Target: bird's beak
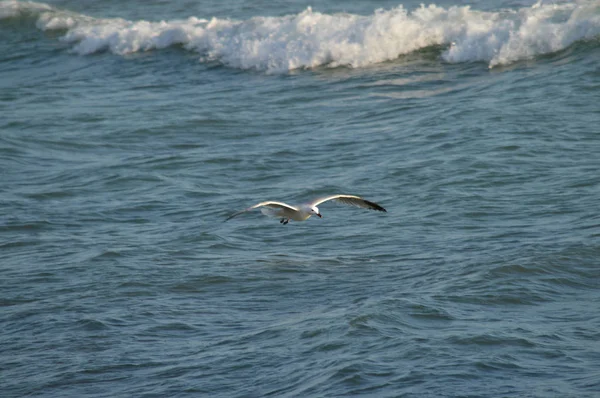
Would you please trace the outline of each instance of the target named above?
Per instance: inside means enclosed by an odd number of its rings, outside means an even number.
[[[320,218],[322,218],[322,215],[319,213],[315,214]]]

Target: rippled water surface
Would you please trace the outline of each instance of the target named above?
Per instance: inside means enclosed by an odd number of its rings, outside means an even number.
[[[416,1],[291,2],[115,1],[55,1],[44,3],[0,0],[0,377],[3,396],[92,397],[168,396],[253,397],[267,396],[486,397],[596,397],[600,390],[600,1],[443,1],[422,6]],[[319,206],[324,217],[283,225],[254,211],[224,223],[231,213],[267,199],[298,203],[333,193],[358,194],[387,208],[387,214],[328,203]]]

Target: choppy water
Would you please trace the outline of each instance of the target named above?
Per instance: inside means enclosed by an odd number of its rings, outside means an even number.
[[[421,7],[417,1],[361,1],[291,2],[118,1],[86,2],[65,0],[45,3],[0,1],[0,378],[2,396],[95,397],[166,396],[256,397],[263,396],[459,396],[596,397],[600,391],[600,1],[442,1]],[[223,222],[228,214],[268,198],[294,202],[332,193],[360,194],[388,208],[386,214],[327,204],[320,206],[324,217],[284,226],[257,213]]]

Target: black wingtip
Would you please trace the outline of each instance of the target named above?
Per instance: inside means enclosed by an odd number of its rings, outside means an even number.
[[[226,222],[235,217],[238,215],[239,215],[239,213],[235,213],[233,214],[228,216],[223,222]]]
[[[380,211],[383,212],[387,212],[387,210],[381,206],[376,203],[369,201],[365,200],[365,204],[366,203],[374,210]]]

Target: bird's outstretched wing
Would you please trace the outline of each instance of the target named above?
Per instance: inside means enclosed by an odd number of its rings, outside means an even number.
[[[345,204],[362,208],[386,212],[388,211],[376,203],[366,200],[358,196],[338,194],[325,197],[314,200],[311,204],[313,206],[317,206],[322,203],[332,200],[335,200],[344,204]]]
[[[298,211],[298,209],[294,207],[282,202],[270,201],[264,201],[266,202],[261,202],[257,204],[245,209],[235,213],[228,217],[225,221],[229,221],[228,220],[244,213],[260,207],[268,207],[278,209],[285,209],[294,211]]]

